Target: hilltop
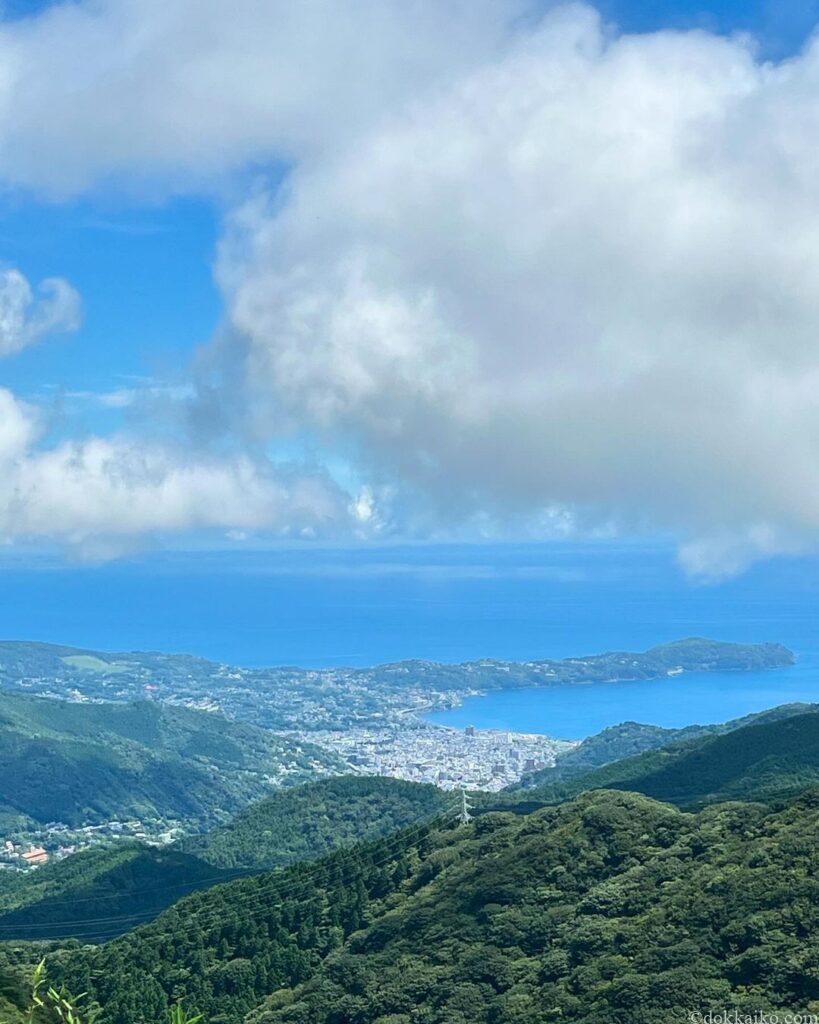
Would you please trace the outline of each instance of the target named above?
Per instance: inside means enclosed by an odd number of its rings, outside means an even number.
[[[819,923],[819,801],[810,795],[776,810],[757,804],[725,804],[692,816],[639,795],[607,791],[585,794],[573,802],[523,815],[489,813],[464,829],[422,828],[330,855],[314,864],[232,882],[185,899],[151,924],[109,944],[51,956],[50,972],[76,989],[88,988],[104,1007],[100,1024],[160,1024],[169,1000],[183,995],[219,1024],[386,1024],[423,1020],[429,1024],[539,1024],[549,1017],[590,1024],[637,1020],[650,1024],[679,1019],[691,1008],[816,1012],[819,991],[813,966]]]
[[[367,839],[375,839],[432,818],[455,807],[455,796],[433,787],[386,778],[344,776],[278,790],[239,813],[229,824],[161,848],[125,841],[83,851],[32,872],[0,872],[0,940],[43,939],[59,937],[95,941],[113,937],[146,922],[185,895],[239,875],[315,859],[334,850]]]
[[[202,890],[181,899],[151,922],[101,946],[67,947],[49,954],[49,971],[75,989],[89,989],[104,1007],[100,1024],[161,1024],[167,1004],[183,995],[218,1024],[407,1024],[416,1018],[432,1024],[541,1024],[544,1004],[553,1016],[581,1024],[674,1020],[689,1008],[818,1012],[819,989],[811,965],[819,918],[819,708],[797,713],[785,706],[727,732],[688,739],[539,789],[473,796],[474,824],[453,828],[452,797],[425,786],[385,779],[333,778],[277,793],[239,814],[233,823],[162,852],[126,848],[45,869],[16,890],[0,891],[0,908],[17,907],[0,918],[7,935],[50,937],[71,899],[111,898],[121,912],[75,919],[69,933],[84,940],[112,938],[129,927],[161,909],[160,883],[170,879]],[[250,870],[274,864],[279,868],[225,882],[206,873]],[[36,918],[21,932],[28,905]]]
[[[176,847],[217,867],[251,869],[273,868],[315,858],[339,847],[377,838],[429,819],[455,806],[455,796],[433,786],[389,778],[344,776],[315,782],[274,793],[238,814],[230,823],[203,835],[186,837]]]
[[[597,789],[629,790],[685,807],[695,807],[728,800],[777,800],[799,792],[810,786],[819,786],[819,706],[811,706],[812,710],[783,717],[771,716],[727,732],[674,743],[570,777],[524,791],[528,799],[542,799],[554,802],[568,799],[579,793]]]
[[[213,885],[234,873],[257,872],[313,860],[337,849],[392,834],[454,810],[454,795],[430,786],[388,778],[340,776],[275,791],[209,832],[188,836],[161,851],[125,841],[79,854],[28,875],[0,874],[0,938],[68,936],[95,940],[132,929],[190,891]],[[575,770],[547,785],[492,794],[472,793],[473,810],[479,815],[496,810],[524,814],[596,789],[630,790],[687,807],[734,799],[777,800],[819,783],[819,707],[806,712],[798,707],[787,706],[712,728],[713,732],[582,773]],[[98,901],[102,907],[100,930],[88,924],[86,909]],[[114,904],[122,911],[110,922]]]
[[[634,722],[624,722],[607,728],[586,738],[578,745],[557,755],[553,766],[523,776],[518,785],[510,788],[534,788],[577,777],[595,769],[648,751],[699,738],[723,734],[749,725],[773,722],[807,712],[819,710],[819,706],[805,703],[795,703],[780,706],[723,723],[704,725],[693,725],[677,729],[672,729]]]
[[[337,771],[344,764],[322,748],[278,736],[250,724],[232,722],[221,716],[152,702],[122,703],[78,703],[0,693],[0,824],[7,829],[24,829],[57,822],[78,826],[126,818],[177,819],[193,827],[219,823],[276,785],[297,783],[322,772]]]

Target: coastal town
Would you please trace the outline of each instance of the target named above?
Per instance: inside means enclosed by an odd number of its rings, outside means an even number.
[[[415,722],[406,726],[310,732],[303,737],[329,750],[343,759],[352,774],[383,776],[433,784],[447,790],[459,789],[497,792],[515,783],[525,774],[553,765],[556,757],[577,744],[538,735],[496,730],[481,730],[471,726],[459,730]],[[164,819],[116,820],[74,828],[55,821],[41,829],[13,831],[0,839],[0,871],[31,871],[82,850],[129,840],[162,847],[179,839],[189,831],[182,822]]]
[[[748,671],[793,664],[793,654],[778,644],[732,645],[690,638],[637,654],[615,653],[555,661],[510,663],[484,660],[458,665],[413,661],[362,669],[237,668],[182,655],[137,652],[116,656],[28,642],[0,642],[0,688],[26,696],[110,708],[142,709],[143,718],[148,707],[185,708],[187,713],[251,727],[240,739],[249,762],[225,763],[204,756],[210,742],[222,747],[220,726],[204,746],[193,746],[189,763],[193,768],[205,757],[210,783],[227,782],[232,793],[254,774],[270,789],[328,775],[355,773],[432,784],[444,789],[498,792],[518,782],[525,775],[548,767],[579,742],[542,735],[473,727],[449,728],[426,721],[428,711],[460,705],[465,699],[500,687],[578,685],[599,681],[675,678],[689,671]],[[136,817],[77,821],[73,827],[58,821],[38,823],[11,814],[0,840],[0,870],[28,871],[81,850],[128,840],[163,846],[203,827],[201,820]],[[39,736],[44,725],[24,722],[24,735]],[[173,720],[169,729],[194,729],[194,722]],[[109,744],[132,743],[112,732]]]
[[[278,732],[323,733],[335,730],[401,729],[406,722],[422,720],[427,713],[461,705],[465,699],[497,689],[583,685],[592,683],[677,678],[686,672],[756,670],[793,664],[793,654],[779,644],[724,645],[692,637],[640,653],[614,652],[577,658],[514,662],[485,659],[458,664],[413,660],[362,668],[238,667],[189,656],[146,652],[114,654],[26,642],[0,642],[0,689],[79,702],[158,701],[195,710],[215,712]]]
[[[460,789],[497,792],[517,782],[525,774],[553,765],[558,755],[576,746],[576,742],[556,740],[540,735],[494,730],[481,730],[471,726],[459,730],[419,723],[399,727],[363,728],[340,731],[310,732],[303,737],[341,757],[352,774],[383,776],[431,784],[447,790]],[[129,840],[160,846],[171,844],[189,831],[183,822],[165,819],[133,819],[122,821],[116,820],[74,828],[55,821],[41,829],[13,831],[0,839],[0,870],[29,871],[82,850]]]
[[[496,792],[516,782],[526,773],[553,765],[557,755],[576,746],[576,742],[557,740],[541,735],[495,730],[478,730],[473,725],[460,730],[419,723],[413,727],[361,728],[342,731],[310,732],[310,739],[344,758],[351,770],[360,774],[386,776],[417,782],[432,783],[444,789],[458,788]]]

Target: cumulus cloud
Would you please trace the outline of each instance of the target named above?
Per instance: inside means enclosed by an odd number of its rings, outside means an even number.
[[[0,388],[0,538],[6,542],[22,539],[51,538],[76,548],[112,554],[145,535],[195,530],[251,529],[295,537],[329,535],[348,528],[348,498],[324,474],[271,465],[268,461],[243,455],[208,457],[127,437],[71,439],[51,446],[41,445],[43,426],[37,410],[19,401],[8,391]]]
[[[186,191],[251,161],[305,159],[349,143],[349,138],[410,97],[448,81],[495,49],[522,4],[506,0],[388,0],[218,0],[103,0],[53,5],[38,16],[0,25],[0,173],[9,181],[65,195],[116,177],[158,179]]]
[[[289,168],[283,187],[236,202],[220,249],[218,280],[226,300],[226,325],[209,357],[206,421],[239,423],[258,440],[289,433],[314,440],[330,462],[345,459],[365,488],[340,502],[353,522],[397,527],[411,505],[427,524],[500,523],[591,531],[670,530],[680,538],[682,562],[695,575],[731,573],[755,557],[815,544],[819,533],[819,358],[819,184],[815,155],[819,138],[819,41],[782,64],[760,62],[750,41],[698,32],[620,35],[585,4],[554,5],[538,22],[520,0],[321,0],[220,3],[216,0],[103,0],[54,7],[40,16],[0,26],[0,178],[28,187],[66,194],[125,177],[194,191],[237,169],[274,163]],[[148,448],[147,465],[121,441],[92,441],[44,452],[26,447],[26,473],[66,475],[92,495],[111,486],[113,464],[139,485],[129,522],[199,522],[179,495],[188,488],[231,520],[212,492],[244,478],[236,462],[179,486],[179,459]],[[254,529],[265,516],[244,520],[237,500],[235,530]],[[265,474],[249,494],[271,494]],[[255,498],[249,508],[291,508]]]
[[[342,440],[374,472],[398,478],[452,519],[487,511],[502,518],[563,506],[588,528],[671,529],[684,540],[684,561],[694,572],[731,571],[750,559],[819,537],[819,359],[819,187],[815,156],[819,133],[819,42],[780,66],[757,62],[749,42],[694,32],[621,37],[606,30],[591,7],[573,5],[550,12],[539,27],[512,39],[503,53],[386,118],[342,151],[294,170],[286,199],[255,197],[235,213],[219,268],[232,330],[219,357],[242,373],[257,429],[310,428],[332,446]]]
[[[49,334],[77,330],[80,322],[81,304],[79,295],[69,283],[61,278],[48,278],[41,282],[36,294],[26,277],[18,270],[10,268],[0,271],[0,357],[15,354]]]

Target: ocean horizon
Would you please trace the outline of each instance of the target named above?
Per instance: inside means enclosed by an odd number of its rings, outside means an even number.
[[[691,582],[682,573],[669,546],[552,543],[548,544],[439,545],[251,551],[153,553],[100,565],[70,565],[50,560],[0,563],[0,633],[4,639],[40,640],[102,650],[154,650],[190,654],[244,666],[297,665],[307,667],[364,666],[413,658],[453,663],[478,659],[527,660],[587,655],[612,650],[640,650],[689,635],[744,642],[777,641],[793,649],[803,666],[819,665],[816,623],[819,619],[819,561],[780,559],[755,566],[736,578],[708,585]]]

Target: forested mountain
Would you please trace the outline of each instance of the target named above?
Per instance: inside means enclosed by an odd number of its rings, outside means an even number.
[[[252,725],[232,722],[218,715],[144,701],[127,704],[70,702],[0,693],[0,823],[5,829],[54,822],[79,825],[124,818],[172,818],[202,825],[221,823],[245,805],[269,792],[273,785],[298,782],[324,771],[338,771],[344,763],[320,748],[281,737]]]
[[[813,785],[819,785],[819,712],[819,708],[809,712],[761,722],[719,735],[702,737],[652,751],[552,784],[525,791],[526,796],[554,802],[571,798],[578,793],[594,789],[618,789],[639,792],[656,799],[684,806],[698,806],[719,801],[745,799],[770,800],[785,797]]]
[[[236,871],[222,871],[194,857],[173,849],[161,849],[134,842],[123,842],[114,847],[90,849],[24,874],[7,872],[0,877],[0,941],[27,939],[38,941],[53,938],[75,937],[85,942],[100,941],[125,932],[147,921],[187,894],[237,876]]]
[[[29,873],[0,872],[0,941],[70,937],[92,942],[129,931],[191,892],[248,872],[316,858],[342,846],[388,834],[429,819],[455,805],[455,797],[431,786],[387,778],[363,778],[346,776],[279,790],[243,811],[228,825],[160,849],[131,841],[87,850]]]
[[[819,1012],[819,710],[786,707],[651,751],[534,789],[473,796],[475,822],[457,827],[453,797],[429,786],[378,778],[333,778],[275,792],[214,831],[160,852],[133,844],[73,857],[20,880],[0,880],[0,934],[44,939],[59,933],[105,945],[66,944],[48,954],[49,975],[75,991],[88,991],[102,1008],[99,1024],[165,1024],[169,1006],[180,999],[204,1012],[206,1024],[535,1024],[561,1020],[584,1024],[665,1024],[697,1011]],[[174,709],[150,705],[98,705],[107,735],[143,746],[151,726],[164,737],[153,745],[169,755],[188,748]],[[14,998],[16,968],[8,974],[0,969],[0,1007]],[[276,866],[222,883],[221,874]],[[188,737],[206,756],[208,731]],[[62,725],[67,736],[85,726],[69,717]],[[151,923],[128,930],[181,896]],[[19,950],[20,961],[40,956],[37,948]],[[223,747],[213,735],[210,756]]]
[[[232,871],[255,871],[311,860],[340,847],[390,834],[454,808],[456,798],[433,787],[391,779],[348,776],[321,780],[278,791],[240,812],[233,821],[208,833],[185,838],[173,848],[160,851],[136,844],[85,852],[29,875],[0,875],[0,938],[71,936],[92,940],[131,930],[189,892],[216,883]],[[479,814],[493,807],[524,812],[545,804],[562,801],[584,790],[605,788],[634,790],[659,799],[689,805],[731,798],[765,799],[787,795],[819,781],[819,714],[789,707],[749,718],[755,724],[725,735],[700,737],[563,780],[551,787],[495,795],[473,794],[472,801]],[[100,926],[87,922],[102,918]]]
[[[554,1019],[586,1024],[659,1024],[686,1019],[689,1011],[819,1011],[819,795],[809,793],[777,810],[761,804],[725,804],[691,815],[632,793],[588,792],[574,801],[523,816],[494,812],[462,828],[419,829],[333,854],[315,863],[229,883],[185,899],[148,926],[102,947],[88,947],[51,956],[49,970],[76,990],[89,989],[103,1006],[103,1024],[159,1024],[169,1000],[185,995],[204,1012],[208,1024],[453,1024],[539,1024]]]
[[[380,837],[431,818],[454,805],[456,797],[435,787],[391,778],[345,776],[322,780],[274,793],[243,811],[227,825],[202,835],[186,837],[177,847],[219,867],[232,868],[271,868],[315,858],[341,846]]]
[[[585,739],[577,746],[557,755],[554,766],[525,775],[516,788],[528,789],[580,776],[596,768],[646,752],[689,740],[726,733],[749,725],[773,722],[796,715],[819,709],[817,705],[795,703],[777,707],[723,723],[706,725],[693,725],[678,729],[671,729],[634,722],[626,722],[609,727]]]

